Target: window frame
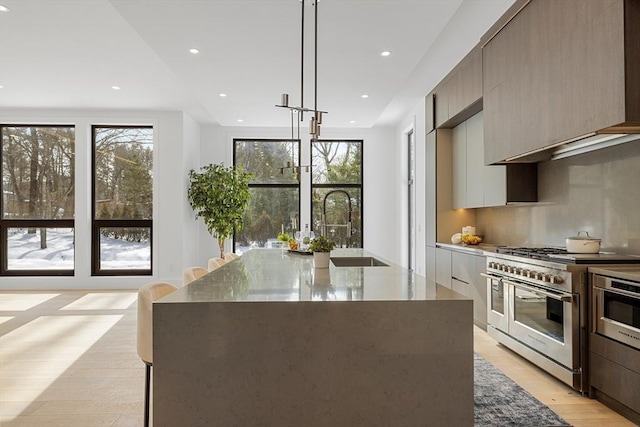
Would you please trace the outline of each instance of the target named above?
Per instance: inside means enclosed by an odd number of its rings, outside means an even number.
[[[68,228],[72,229],[75,237],[75,218],[59,219],[6,219],[2,213],[4,210],[4,197],[0,197],[0,243],[2,250],[2,255],[0,261],[0,276],[75,276],[76,251],[74,247],[74,268],[70,269],[9,269],[8,262],[8,230],[12,228]],[[2,128],[20,127],[27,128],[31,127],[36,128],[72,128],[75,136],[76,130],[76,124],[24,124],[0,123],[0,176],[4,175],[4,150],[2,146],[3,141],[2,136],[3,133]],[[74,136],[74,162],[76,161],[75,138]],[[75,203],[75,188],[74,190],[74,205]]]
[[[311,141],[310,154],[310,163],[311,167],[310,186],[311,184],[310,192],[312,195],[315,188],[322,189],[328,189],[345,190],[351,188],[355,188],[360,190],[360,200],[361,204],[360,221],[360,238],[359,247],[364,248],[364,161],[364,140],[360,139],[318,139]],[[339,143],[343,142],[350,143],[360,143],[360,184],[350,183],[337,183],[315,184],[313,178],[313,144],[317,142],[318,143],[326,142],[333,143]],[[310,197],[310,223],[314,225],[313,197]]]
[[[153,243],[153,219],[96,219],[96,128],[105,129],[154,129],[154,125],[101,125],[93,124],[91,127],[91,245],[91,276],[149,276],[153,275],[153,262],[154,258]],[[102,269],[100,266],[101,262],[100,257],[100,228],[149,228],[149,238],[150,256],[148,269]],[[152,198],[155,206],[155,191]],[[155,150],[155,139],[154,141],[154,152]]]
[[[301,139],[281,138],[233,138],[233,155],[233,166],[236,167],[236,152],[237,142],[271,142],[275,143],[280,142],[286,142],[297,143],[298,147],[297,165],[301,165]],[[299,178],[297,183],[249,183],[249,189],[254,188],[298,188],[298,218],[301,223],[301,197],[302,193],[301,182]],[[235,231],[232,240],[232,249],[234,253],[236,250],[236,235]],[[248,170],[245,170],[245,172],[252,173]]]

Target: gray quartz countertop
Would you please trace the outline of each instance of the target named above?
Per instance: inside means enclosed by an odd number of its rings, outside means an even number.
[[[331,252],[331,257],[374,257],[384,262],[388,266],[360,267],[336,267],[331,261],[329,269],[314,269],[312,255],[294,253],[281,249],[254,249],[158,301],[160,303],[231,302],[288,302],[321,301],[413,301],[466,299],[466,298],[442,286],[427,282],[425,278],[382,258],[361,249],[340,249]]]
[[[589,267],[589,272],[614,278],[615,279],[620,279],[633,281],[640,282],[640,266],[634,265],[620,265],[618,266],[596,267]]]
[[[495,253],[497,245],[488,244],[482,243],[478,245],[455,244],[451,243],[436,243],[436,247],[439,247],[447,249],[461,252],[470,253],[476,255],[489,255]]]

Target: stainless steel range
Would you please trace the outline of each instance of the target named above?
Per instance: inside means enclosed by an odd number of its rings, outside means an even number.
[[[486,269],[488,305],[488,332],[490,336],[577,390],[586,393],[588,389],[586,370],[589,304],[588,299],[587,268],[591,265],[640,263],[640,258],[625,255],[605,254],[569,254],[562,248],[498,247],[495,254],[487,257]]]

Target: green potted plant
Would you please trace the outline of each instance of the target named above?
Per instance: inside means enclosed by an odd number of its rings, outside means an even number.
[[[330,252],[335,246],[335,242],[329,239],[325,236],[319,236],[319,237],[312,239],[309,246],[309,250],[314,253],[314,264],[315,268],[329,268]]]
[[[222,164],[210,164],[200,168],[201,172],[190,170],[189,175],[190,183],[187,196],[191,206],[195,213],[196,218],[202,218],[209,232],[217,239],[220,251],[220,257],[224,259],[224,248],[225,240],[233,235],[235,230],[240,230],[243,226],[245,210],[251,197],[249,192],[248,181],[252,178],[251,174],[244,172],[243,168],[226,167]]]
[[[282,242],[284,248],[288,248],[289,247],[289,243],[291,239],[288,233],[284,232],[280,232],[282,233],[278,233],[277,238],[278,241]]]

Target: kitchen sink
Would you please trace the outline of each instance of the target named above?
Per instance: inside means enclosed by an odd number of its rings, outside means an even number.
[[[336,267],[370,267],[387,266],[389,265],[375,258],[371,257],[330,257],[331,260]]]

